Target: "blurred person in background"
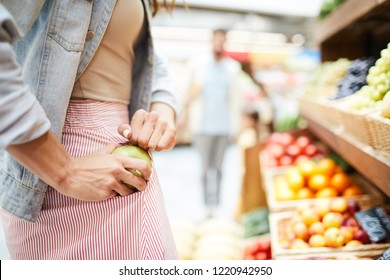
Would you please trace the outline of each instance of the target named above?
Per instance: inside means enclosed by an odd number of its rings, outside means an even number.
[[[226,150],[231,139],[235,132],[235,122],[238,122],[239,116],[239,96],[234,90],[233,84],[238,73],[239,69],[239,64],[234,60],[226,56],[224,47],[226,41],[227,31],[223,29],[215,29],[211,41],[212,49],[211,53],[205,57],[197,58],[190,84],[189,94],[184,103],[183,117],[181,118],[182,128],[187,121],[190,108],[198,99],[201,108],[199,113],[200,119],[194,130],[193,142],[200,155],[202,167],[202,179],[204,202],[206,209],[206,216],[211,217],[216,215],[220,204],[222,175],[222,165]]]
[[[103,0],[86,1],[74,0],[48,1],[26,1],[4,0],[0,3],[0,146],[2,154],[0,177],[0,215],[11,257],[15,259],[177,259],[177,254],[165,211],[162,194],[154,167],[150,170],[145,161],[110,154],[119,143],[131,142],[146,149],[161,151],[171,149],[175,143],[175,119],[177,104],[163,61],[154,53],[150,29],[151,14],[150,5],[156,13],[159,5],[157,1]],[[130,170],[140,170],[143,176],[135,176]],[[124,183],[134,186],[138,191],[134,193]]]

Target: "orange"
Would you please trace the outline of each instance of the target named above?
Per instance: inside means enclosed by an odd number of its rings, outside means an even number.
[[[360,188],[355,185],[353,185],[349,187],[341,194],[344,196],[348,196],[346,197],[351,196],[362,195],[363,193],[363,192]]]
[[[317,191],[326,187],[329,186],[329,179],[327,176],[320,174],[316,174],[312,176],[311,176],[308,184],[311,189]]]
[[[350,178],[344,173],[336,173],[336,174],[332,176],[330,181],[330,185],[335,188],[341,193],[345,191],[347,189],[351,182],[350,183]]]
[[[331,177],[335,172],[336,164],[333,160],[328,158],[323,158],[325,159],[321,159],[316,165],[315,168],[315,172],[316,174],[320,174]]]
[[[325,187],[317,192],[315,196],[317,198],[329,198],[336,197],[340,194],[339,193],[334,187]]]
[[[313,161],[309,160],[303,160],[305,161],[300,161],[297,165],[297,167],[300,172],[304,177],[308,178],[314,174],[315,167],[316,165]]]
[[[296,194],[296,198],[299,199],[309,199],[314,198],[314,194],[312,190],[309,188],[306,187],[299,189]]]
[[[286,176],[287,181],[289,186],[292,190],[298,190],[304,187],[305,182],[304,177],[299,173],[295,173],[297,174],[292,174],[288,176]]]

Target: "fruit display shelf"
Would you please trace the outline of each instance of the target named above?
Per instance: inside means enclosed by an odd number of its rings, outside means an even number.
[[[310,113],[303,111],[302,115],[308,124],[308,129],[315,135],[341,156],[361,174],[371,182],[390,198],[390,158],[375,150],[370,146],[363,143],[348,133],[346,133],[344,129],[331,125],[327,122],[314,117]]]
[[[369,55],[371,46],[381,45],[384,41],[388,41],[390,38],[388,21],[389,15],[390,0],[348,0],[327,18],[322,21],[316,33],[318,42],[320,46],[322,59],[324,61],[329,61],[336,60],[341,57],[353,59]],[[371,44],[366,44],[368,39]]]
[[[276,190],[274,180],[276,177],[281,176],[285,173],[288,168],[275,168],[273,169],[269,169],[263,173],[264,186],[266,194],[267,202],[269,208],[271,212],[275,212],[290,211],[296,208],[303,203],[314,203],[318,198],[306,199],[300,199],[281,201],[277,200]],[[345,198],[348,200],[355,200],[363,207],[375,205],[382,205],[384,201],[382,196],[373,185],[366,180],[361,176],[357,174],[354,174],[350,176],[353,183],[360,188],[363,192],[363,194],[349,197]],[[320,198],[330,200],[333,198]]]
[[[353,246],[346,246],[335,248],[324,247],[293,249],[286,249],[282,247],[279,239],[289,221],[293,218],[294,211],[286,212],[276,213],[270,214],[271,243],[273,259],[308,259],[313,258],[338,259],[363,258],[375,258],[381,255],[386,249],[390,247],[390,243],[374,244],[368,244]]]

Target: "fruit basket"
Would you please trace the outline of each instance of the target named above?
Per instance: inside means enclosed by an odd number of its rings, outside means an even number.
[[[313,203],[319,198],[296,199],[291,196],[291,200],[287,200],[289,197],[284,197],[287,199],[282,201],[277,199],[275,181],[279,176],[279,178],[285,174],[288,168],[288,167],[269,170],[263,173],[264,186],[267,200],[268,206],[271,212],[277,212],[288,211],[296,209],[301,203]],[[379,205],[383,204],[383,197],[381,193],[370,183],[366,180],[360,175],[356,173],[348,175],[353,183],[355,185],[359,187],[363,193],[359,195],[353,195],[346,197],[349,200],[355,200],[363,207],[375,205]],[[320,198],[323,199],[332,199],[330,198]]]
[[[350,96],[345,98],[344,98],[337,104],[335,109],[338,110],[338,117],[343,126],[344,131],[350,135],[363,144],[370,145],[374,136],[369,128],[367,115],[379,110],[375,108],[369,108],[365,109],[355,110],[350,109],[351,103],[353,100],[354,96]]]
[[[270,214],[271,239],[272,255],[274,259],[311,259],[309,258],[318,259],[340,259],[363,258],[378,258],[386,249],[390,247],[390,243],[372,244],[365,244],[350,246],[344,246],[335,248],[325,247],[314,247],[296,246],[296,248],[291,249],[287,249],[283,244],[282,238],[284,237],[288,223],[290,223],[294,216],[293,210],[288,212],[276,213]]]
[[[372,135],[371,139],[370,144],[374,149],[386,155],[386,156],[390,156],[390,119],[386,118],[380,116],[380,112],[370,113],[366,118],[366,121],[371,135]]]

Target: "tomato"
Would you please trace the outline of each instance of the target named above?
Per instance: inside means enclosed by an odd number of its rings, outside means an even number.
[[[271,249],[271,244],[269,239],[262,239],[264,240],[260,240],[258,241],[259,249],[259,250],[264,251],[270,251]]]
[[[308,146],[311,142],[310,138],[305,136],[301,136],[296,139],[296,143],[300,148],[304,148]]]
[[[286,149],[286,153],[291,156],[294,157],[298,156],[301,152],[301,148],[297,145],[296,144],[293,144],[289,145]]]
[[[282,145],[275,143],[273,143],[268,145],[267,150],[270,154],[272,156],[277,159],[278,159],[284,155],[285,154],[284,147]]]
[[[265,252],[259,252],[255,255],[255,259],[258,260],[265,260],[269,259],[269,255]]]
[[[293,136],[291,134],[287,133],[283,133],[280,135],[279,142],[279,143],[283,145],[284,146],[288,146],[292,144],[294,140]]]
[[[255,256],[253,255],[249,255],[251,254],[247,255],[244,255],[243,258],[245,260],[256,260]]]
[[[304,150],[304,154],[309,157],[313,157],[318,151],[317,147],[313,144],[311,144],[307,146]]]
[[[283,156],[282,156],[279,161],[280,165],[283,166],[288,166],[293,164],[293,158],[287,155]]]

